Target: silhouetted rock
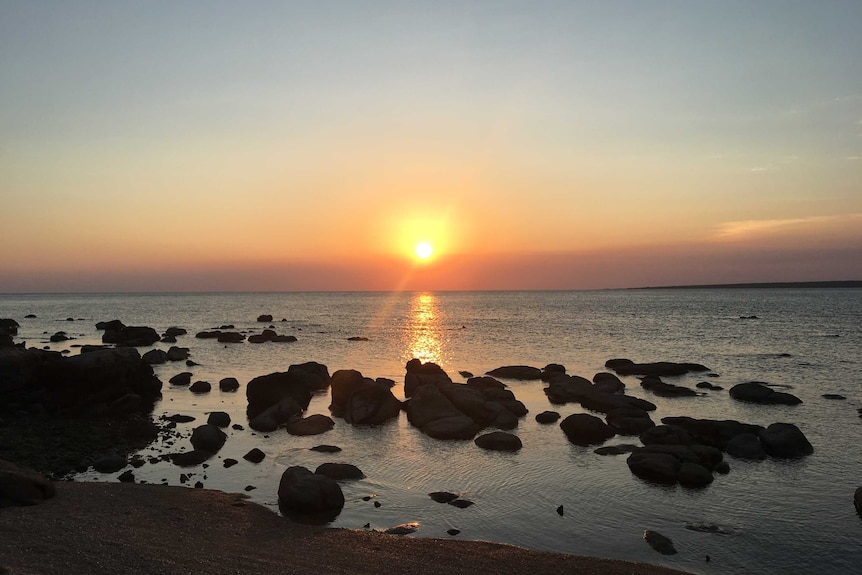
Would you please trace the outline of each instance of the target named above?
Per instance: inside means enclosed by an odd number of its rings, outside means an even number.
[[[498,451],[519,451],[522,447],[522,442],[518,436],[508,433],[500,431],[496,431],[479,436],[474,439],[474,443],[482,449]]]
[[[347,338],[348,341],[361,342],[365,342],[369,341],[369,338],[362,336],[352,336]]]
[[[686,445],[694,443],[693,437],[682,427],[674,425],[660,425],[652,428],[648,429],[641,433],[640,438],[641,442],[645,445]]]
[[[427,435],[439,439],[472,439],[478,431],[479,427],[474,420],[456,409],[435,385],[422,385],[416,389],[414,397],[407,403],[407,413],[409,421]]]
[[[448,504],[461,509],[464,509],[473,505],[474,505],[474,502],[469,500],[459,498],[448,502]]]
[[[549,424],[554,423],[559,420],[561,416],[558,412],[552,411],[545,411],[536,415],[535,420],[542,424]]]
[[[244,459],[249,461],[253,463],[259,463],[265,458],[265,454],[261,450],[257,448],[253,448],[247,453],[243,457]]]
[[[332,402],[329,408],[334,416],[344,418],[346,422],[356,425],[378,425],[398,416],[402,408],[401,402],[393,395],[388,381],[378,381],[363,377],[361,373],[355,370],[338,370],[331,377]]]
[[[674,484],[678,482],[686,487],[703,487],[712,481],[712,473],[723,461],[721,452],[716,448],[700,445],[667,445],[653,444],[633,451],[627,460],[631,472],[642,479],[663,484]]]
[[[646,530],[643,535],[644,540],[655,550],[664,555],[673,555],[677,553],[672,541],[664,535],[654,531]]]
[[[738,459],[759,460],[763,460],[767,458],[767,454],[760,440],[759,436],[753,433],[743,433],[734,437],[727,442],[726,448],[726,452],[730,455]]]
[[[606,419],[607,423],[612,427],[617,434],[624,435],[638,435],[655,426],[648,413],[641,409],[629,407],[627,408],[619,408],[612,410],[607,414]]]
[[[593,444],[601,444],[615,435],[614,430],[603,421],[597,417],[587,414],[580,413],[571,415],[565,418],[560,424],[561,428],[570,442],[577,445],[586,446]]]
[[[730,396],[735,399],[753,403],[773,405],[796,405],[802,403],[799,398],[791,394],[783,392],[777,392],[761,382],[748,382],[735,385],[729,391]]]
[[[11,506],[24,506],[35,505],[54,496],[55,492],[53,483],[33,470],[19,466],[11,462],[0,460],[0,508]]]
[[[187,334],[187,330],[183,328],[175,327],[177,326],[173,326],[166,329],[163,335],[168,336],[175,337],[185,335]]]
[[[215,425],[216,427],[225,428],[229,426],[231,422],[230,414],[220,411],[210,412],[207,423],[211,425]]]
[[[438,503],[444,504],[456,500],[459,496],[456,494],[448,492],[433,492],[428,494],[431,498],[431,499]]]
[[[430,362],[424,364],[418,359],[414,358],[407,362],[404,384],[404,389],[405,397],[409,398],[413,396],[418,388],[429,384],[433,385],[448,384],[454,383],[445,371],[437,364]]]
[[[59,331],[49,337],[49,341],[55,343],[66,341],[72,339],[63,331]]]
[[[224,392],[233,392],[239,389],[240,385],[237,379],[232,377],[228,377],[220,380],[219,385],[220,390]]]
[[[613,394],[616,393],[621,393],[625,390],[625,385],[616,375],[605,372],[599,372],[594,375],[593,380],[593,389],[596,391]]]
[[[166,357],[167,361],[179,361],[186,360],[189,356],[190,352],[189,348],[175,346],[171,346],[167,352]]]
[[[320,445],[312,447],[308,450],[324,453],[335,453],[340,452],[343,450],[336,446],[331,445],[327,445],[323,444],[325,445]]]
[[[545,366],[542,370],[542,375],[541,379],[546,382],[556,375],[562,374],[566,374],[566,369],[564,365],[558,364],[553,364],[553,363]]]
[[[628,359],[610,359],[605,364],[606,367],[614,371],[619,375],[640,375],[644,376],[651,375],[661,377],[667,377],[683,375],[692,372],[696,372],[709,371],[709,368],[697,363],[684,363],[664,362],[646,363],[640,364]]]
[[[743,433],[751,433],[758,434],[764,428],[760,426],[742,423],[734,420],[719,420],[697,419],[686,417],[664,417],[661,422],[670,425],[675,425],[683,428],[690,434],[696,443],[708,445],[724,450],[729,440]]]
[[[93,461],[93,467],[97,472],[104,473],[112,473],[118,471],[127,465],[128,461],[126,457],[114,452],[110,452],[102,455]]]
[[[257,321],[260,322],[264,322],[268,323],[273,321],[273,316],[269,314],[264,314],[259,316],[258,315]]]
[[[118,330],[114,330],[106,328],[102,338],[102,342],[131,347],[141,347],[150,346],[159,341],[160,337],[157,331],[151,327],[143,326],[127,326]]]
[[[126,327],[124,323],[119,320],[112,320],[105,322],[97,322],[95,326],[97,330],[108,331],[116,332],[121,331]]]
[[[169,421],[176,423],[185,423],[193,421],[196,419],[194,416],[179,414],[175,414],[170,416],[163,416],[163,419]]]
[[[759,437],[765,450],[770,456],[783,459],[798,458],[814,453],[813,447],[799,428],[789,423],[773,423],[759,433]]]
[[[217,426],[209,424],[205,424],[194,429],[191,436],[190,440],[194,448],[197,450],[213,453],[217,452],[222,448],[228,436]]]
[[[563,404],[571,402],[579,402],[585,397],[593,391],[593,384],[585,378],[574,375],[568,375],[560,373],[554,373],[548,380],[549,386],[543,390],[548,397],[550,402],[554,404]]]
[[[323,475],[314,473],[303,467],[294,466],[287,469],[282,475],[278,490],[279,507],[282,513],[294,520],[313,523],[329,521],[339,514],[344,505],[344,497],[341,489],[336,481]]]
[[[697,392],[691,389],[681,386],[666,383],[658,376],[650,375],[641,378],[641,386],[661,397],[685,397],[696,396]]]
[[[237,332],[225,331],[218,334],[216,339],[220,343],[241,343],[246,339],[244,335]]]
[[[12,336],[17,335],[20,324],[16,320],[9,318],[0,319],[0,334]]]
[[[303,364],[291,365],[287,372],[279,372],[257,377],[251,380],[246,387],[246,393],[248,401],[248,415],[253,417],[286,398],[292,398],[303,410],[307,408],[313,392],[325,389],[329,386],[330,378],[326,366],[315,362],[308,362]]]
[[[616,409],[625,408],[634,408],[646,411],[655,411],[656,405],[643,399],[618,393],[614,394],[605,393],[593,390],[582,397],[579,401],[584,408],[602,413],[608,413]]]
[[[302,413],[303,409],[292,397],[288,396],[277,403],[269,407],[262,412],[250,418],[249,425],[254,431],[267,432],[275,431],[280,425],[285,424],[292,418]]]
[[[341,463],[325,463],[318,466],[314,473],[329,477],[336,480],[346,480],[361,479],[366,476],[359,468],[351,464]]]
[[[186,386],[190,385],[193,374],[190,372],[182,372],[177,374],[169,379],[169,383],[173,385],[181,385]]]
[[[288,421],[286,426],[287,432],[292,435],[301,436],[316,435],[324,433],[328,431],[334,427],[334,422],[330,417],[320,414],[316,414],[303,418],[295,418]]]
[[[191,392],[196,393],[207,393],[211,391],[211,383],[204,381],[195,381],[189,388]]]
[[[846,397],[844,395],[831,393],[826,393],[828,394],[822,394],[821,397],[825,399],[834,400],[846,400]]]
[[[535,367],[518,365],[516,366],[507,366],[499,367],[487,372],[486,375],[508,379],[521,380],[525,381],[534,380],[541,380],[543,373],[541,369]]]
[[[639,448],[639,446],[631,444],[617,444],[619,445],[603,446],[594,450],[594,453],[604,456],[611,455],[621,455],[633,452]]]
[[[856,489],[854,496],[854,506],[859,514],[862,514],[862,486]]]
[[[701,389],[716,390],[721,390],[724,388],[721,386],[715,385],[710,383],[710,382],[703,381],[696,384],[696,387]]]
[[[158,349],[153,349],[143,354],[142,359],[146,362],[152,365],[160,364],[164,364],[167,360],[167,354],[164,350]]]

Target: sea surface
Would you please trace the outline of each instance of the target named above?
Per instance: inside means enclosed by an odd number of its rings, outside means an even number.
[[[347,503],[332,527],[381,529],[418,521],[417,537],[448,538],[447,529],[460,529],[459,538],[502,542],[540,550],[650,562],[699,573],[859,573],[862,569],[862,520],[853,507],[853,492],[862,485],[862,420],[856,410],[862,406],[862,289],[688,289],[550,292],[342,293],[280,293],[0,295],[0,315],[21,322],[19,337],[34,346],[78,353],[77,345],[101,342],[94,323],[118,318],[128,325],[149,325],[160,331],[175,325],[189,330],[176,344],[191,349],[192,369],[179,362],[153,367],[165,386],[153,416],[180,413],[196,416],[198,421],[178,426],[184,437],[172,445],[155,444],[142,453],[159,454],[190,449],[187,434],[213,410],[225,411],[245,430],[228,430],[230,439],[208,467],[180,468],[165,462],[135,469],[136,479],[179,486],[183,472],[210,488],[240,493],[251,484],[250,498],[278,513],[276,489],[283,470],[297,464],[313,469],[328,460],[356,464],[367,478],[342,484]],[[601,456],[568,442],[558,425],[538,425],[533,416],[549,408],[566,415],[585,411],[577,404],[551,406],[540,382],[505,381],[530,411],[515,431],[525,446],[514,454],[482,451],[470,441],[441,441],[427,437],[408,424],[406,415],[378,428],[358,428],[337,419],[334,429],[320,436],[294,437],[282,430],[264,435],[247,429],[245,385],[252,378],[308,361],[324,362],[330,370],[356,369],[369,376],[395,379],[394,395],[403,399],[404,364],[413,357],[440,364],[457,383],[462,369],[478,375],[501,365],[563,363],[569,372],[591,379],[612,358],[703,363],[717,376],[708,380],[725,388],[689,398],[660,398],[641,388],[636,377],[623,377],[628,393],[657,404],[654,421],[666,416],[730,419],[766,426],[774,422],[794,422],[814,445],[814,454],[801,460],[742,461],[727,457],[732,471],[702,489],[655,486],[633,476],[623,456]],[[273,314],[276,332],[297,336],[295,343],[229,344],[194,338],[194,333],[228,324],[250,334],[269,326],[255,321],[260,314]],[[804,401],[799,406],[759,406],[734,401],[726,391],[734,384],[754,380],[783,385]],[[186,370],[214,385],[214,392],[197,395],[167,382],[171,376]],[[646,528],[672,538],[679,554],[663,557],[641,539]],[[476,503],[465,510],[433,502],[427,493],[451,490]],[[314,397],[306,414],[328,414],[329,393]],[[235,376],[243,386],[235,393],[219,392],[217,381]],[[693,388],[705,373],[664,380]],[[86,472],[78,480],[116,481],[117,474]],[[259,465],[241,457],[254,446],[268,455]],[[309,448],[324,443],[342,447],[339,454],[312,453]],[[62,329],[76,339],[52,345],[47,337]],[[688,530],[695,523],[721,526],[723,534]],[[637,438],[616,436],[606,444],[637,443]],[[825,400],[823,393],[843,394],[847,400]],[[221,463],[227,457],[241,461],[227,470]]]

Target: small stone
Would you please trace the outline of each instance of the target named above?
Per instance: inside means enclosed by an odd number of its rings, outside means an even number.
[[[204,486],[205,485],[201,482],[199,481],[195,483],[194,488],[198,489],[202,489]]]
[[[378,501],[374,501],[374,503],[373,503],[375,508],[379,508],[383,505]]]
[[[260,463],[266,456],[264,452],[257,448],[253,448],[253,449],[243,456],[243,458],[253,463]]]
[[[448,502],[448,504],[456,507],[462,509],[472,506],[474,502],[464,499],[458,499]]]
[[[256,489],[256,487],[251,485],[249,485],[244,488],[245,492],[249,492]]]
[[[447,534],[448,534],[451,536],[455,536],[459,534],[460,534],[461,531],[457,529],[453,528],[447,530]]]
[[[224,460],[223,464],[224,468],[229,468],[239,463],[236,459],[228,458]]]
[[[564,514],[564,507],[565,506],[561,505],[557,507],[556,511],[558,515],[563,516]]]

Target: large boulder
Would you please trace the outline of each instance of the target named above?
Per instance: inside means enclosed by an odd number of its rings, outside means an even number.
[[[661,380],[660,376],[650,375],[641,378],[641,386],[661,397],[689,397],[699,395],[695,390],[682,386],[667,383]]]
[[[190,352],[189,348],[175,346],[171,346],[166,353],[166,357],[167,361],[182,361],[188,359]]]
[[[606,393],[622,393],[625,388],[625,384],[614,374],[606,372],[599,372],[594,375],[593,380],[593,388],[594,390]]]
[[[313,473],[304,467],[294,466],[287,469],[282,475],[278,489],[278,496],[279,508],[285,516],[300,522],[317,523],[325,523],[335,518],[340,512],[344,505],[344,495],[338,483],[333,479],[324,475]]]
[[[206,424],[198,427],[193,430],[190,440],[195,450],[213,453],[219,451],[226,441],[227,436],[220,428],[215,425],[210,424]]]
[[[308,362],[303,364],[291,365],[287,372],[279,372],[257,377],[251,380],[246,387],[246,393],[248,401],[248,417],[254,417],[272,406],[289,397],[293,399],[303,410],[307,408],[313,392],[325,389],[330,385],[330,379],[328,371],[325,365],[314,362]]]
[[[712,472],[722,464],[722,455],[719,450],[707,446],[697,445],[650,445],[633,451],[627,460],[628,465],[633,474],[648,481],[663,484],[673,484],[678,483],[687,487],[704,487],[713,481]]]
[[[702,372],[710,369],[700,364],[694,363],[659,362],[647,363],[636,363],[629,359],[611,359],[606,362],[605,366],[620,375],[639,375],[646,376],[651,375],[661,377],[667,377],[684,375],[691,372]]]
[[[54,496],[55,492],[53,483],[31,469],[21,467],[11,462],[0,460],[0,508],[10,506],[20,506],[35,505]]]
[[[232,377],[222,378],[219,382],[219,387],[221,391],[226,392],[233,392],[239,389],[240,385],[237,379]]]
[[[620,435],[639,435],[651,428],[656,426],[647,412],[641,409],[629,407],[630,408],[619,408],[612,410],[607,414],[606,419],[607,423]]]
[[[712,446],[724,450],[731,439],[743,433],[751,433],[758,434],[764,428],[760,426],[743,423],[733,420],[720,420],[698,419],[687,417],[664,417],[661,422],[670,425],[675,425],[684,429],[692,436],[694,442]]]
[[[9,318],[0,319],[0,334],[12,336],[17,335],[20,324],[16,320]]]
[[[549,386],[543,390],[548,397],[550,402],[554,404],[563,404],[571,402],[579,402],[585,397],[593,391],[593,384],[585,378],[574,375],[569,375],[557,373],[552,375],[548,380]]]
[[[144,354],[142,357],[143,360],[151,365],[162,364],[166,363],[167,359],[167,354],[164,350],[158,349],[152,349]]]
[[[118,330],[106,329],[102,337],[102,342],[115,344],[120,346],[135,347],[142,347],[151,346],[162,338],[154,328],[145,326],[125,326]]]
[[[332,401],[329,409],[335,417],[343,417],[345,421],[354,425],[378,425],[398,416],[402,408],[402,404],[392,393],[391,388],[387,381],[364,378],[361,373],[355,370],[339,370],[332,374],[331,382],[332,394]]]
[[[543,370],[532,366],[514,365],[516,366],[505,366],[499,367],[487,372],[486,375],[501,378],[527,381],[534,380],[541,380],[543,376]],[[552,372],[558,372],[558,370],[552,370]]]
[[[652,411],[656,410],[656,405],[646,400],[639,398],[618,393],[612,394],[593,390],[579,399],[580,403],[584,408],[594,411],[606,414],[614,410],[622,408],[633,408],[640,409],[644,411]]]
[[[639,438],[644,445],[688,445],[694,443],[694,439],[691,434],[682,427],[675,425],[668,425],[664,424],[647,429],[641,433]]]
[[[261,412],[249,417],[249,427],[256,431],[263,432],[270,432],[274,431],[279,427],[302,413],[303,409],[292,397],[287,396],[275,404],[270,406]]]
[[[727,454],[737,459],[758,460],[763,460],[767,458],[767,454],[761,441],[758,435],[751,433],[744,433],[736,436],[729,440],[726,445],[726,450]]]
[[[773,457],[785,459],[802,457],[813,453],[813,447],[799,428],[789,423],[773,423],[759,433],[759,437],[766,452]]]
[[[480,428],[473,419],[459,411],[441,392],[435,385],[424,385],[417,388],[414,396],[408,401],[406,410],[409,422],[428,435],[438,439],[472,439]]]
[[[761,382],[748,382],[735,385],[729,391],[730,396],[736,400],[760,404],[773,405],[797,405],[803,402],[802,400],[791,394],[784,392],[777,392]]]
[[[328,477],[335,480],[344,480],[361,479],[366,476],[359,468],[354,465],[345,463],[323,463],[316,468],[315,473]]]
[[[414,358],[407,362],[404,384],[404,389],[405,397],[412,397],[420,387],[430,384],[433,385],[450,384],[454,382],[440,366],[432,362],[422,363],[421,360]]]
[[[588,414],[579,413],[568,416],[559,424],[561,428],[570,442],[577,445],[584,446],[603,443],[615,435],[615,431],[603,421],[599,418]]]

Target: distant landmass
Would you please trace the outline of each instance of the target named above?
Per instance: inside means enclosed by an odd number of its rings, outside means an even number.
[[[842,281],[822,281],[800,282],[778,282],[754,283],[712,284],[690,285],[660,286],[647,286],[627,289],[712,289],[716,288],[729,289],[759,289],[796,288],[862,288],[862,280],[844,280]]]

